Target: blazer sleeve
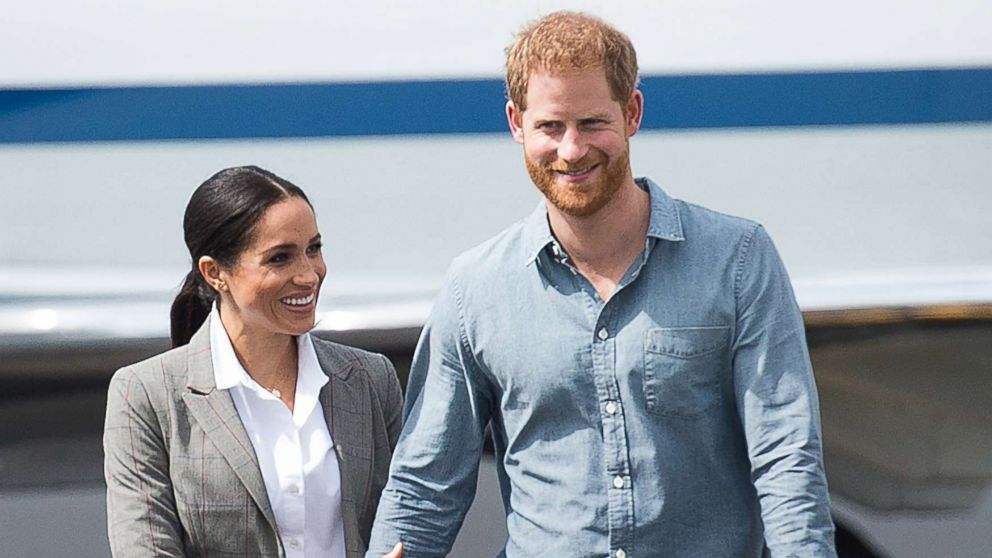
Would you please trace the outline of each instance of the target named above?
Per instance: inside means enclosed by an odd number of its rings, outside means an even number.
[[[145,557],[184,557],[183,532],[177,512],[169,469],[169,456],[160,422],[148,393],[133,368],[123,368],[116,373],[110,383],[104,432],[105,472],[107,495],[108,532],[112,555],[116,558]]]
[[[383,362],[385,385],[380,388],[383,394],[384,406],[383,412],[386,423],[386,429],[391,451],[395,449],[402,427],[403,395],[395,368],[386,356],[380,355]]]

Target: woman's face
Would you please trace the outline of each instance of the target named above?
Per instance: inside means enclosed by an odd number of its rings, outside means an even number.
[[[327,270],[321,252],[321,240],[313,212],[308,204],[301,198],[291,197],[270,207],[256,226],[253,240],[240,256],[238,262],[230,268],[220,270],[220,279],[228,287],[221,300],[221,310],[226,325],[241,333],[301,335],[314,326],[318,293]]]

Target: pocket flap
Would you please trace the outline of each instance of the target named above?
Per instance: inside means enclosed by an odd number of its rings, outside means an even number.
[[[696,327],[665,328],[646,330],[645,348],[647,351],[679,357],[688,358],[702,355],[722,349],[728,344],[729,326],[702,326]]]

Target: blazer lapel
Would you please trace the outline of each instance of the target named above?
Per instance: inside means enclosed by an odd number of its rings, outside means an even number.
[[[342,513],[345,530],[346,545],[349,551],[365,547],[360,534],[359,515],[364,511],[370,487],[370,474],[372,446],[372,434],[370,424],[368,403],[369,399],[368,386],[361,374],[355,373],[353,364],[343,358],[333,350],[333,345],[318,342],[314,344],[321,367],[330,379],[320,392],[320,399],[335,448],[341,476]]]
[[[209,319],[191,339],[189,346],[187,391],[182,397],[191,415],[233,470],[276,533],[276,523],[255,452],[229,392],[216,389],[210,349]]]

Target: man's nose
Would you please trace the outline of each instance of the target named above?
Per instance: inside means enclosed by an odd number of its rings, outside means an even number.
[[[575,127],[568,127],[565,131],[558,146],[557,152],[559,159],[569,162],[576,162],[582,159],[588,151],[588,145],[583,136]]]

